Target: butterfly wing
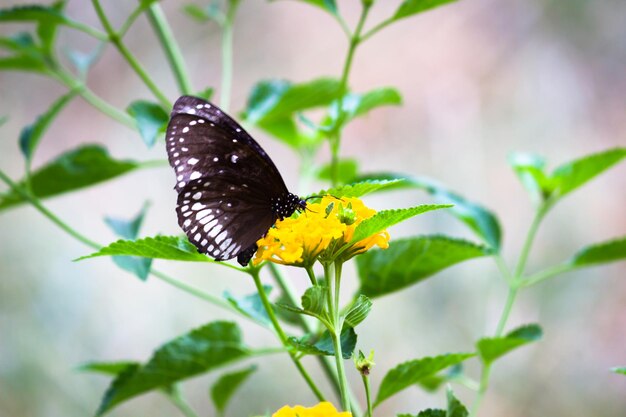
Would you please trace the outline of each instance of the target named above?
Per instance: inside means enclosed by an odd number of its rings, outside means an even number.
[[[179,225],[200,251],[220,260],[231,259],[254,244],[274,224],[275,216],[270,208],[272,199],[289,193],[277,169],[260,145],[232,119],[215,106],[199,98],[183,96],[175,104],[167,130],[166,143],[169,160],[177,175],[176,189],[178,193],[177,211]]]

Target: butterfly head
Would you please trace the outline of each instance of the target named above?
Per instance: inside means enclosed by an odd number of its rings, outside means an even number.
[[[306,201],[302,199],[298,196],[291,193],[286,194],[286,195],[273,198],[271,201],[271,208],[276,218],[281,220],[292,215],[295,211],[303,211],[306,207]]]

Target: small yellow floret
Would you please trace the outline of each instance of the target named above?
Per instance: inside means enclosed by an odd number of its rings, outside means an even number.
[[[280,409],[271,416],[274,417],[352,417],[351,412],[338,412],[330,402],[321,402],[315,406],[307,408],[297,405],[293,407],[285,406]]]
[[[259,248],[253,261],[255,265],[265,260],[288,265],[311,266],[320,255],[331,256],[341,250],[346,259],[357,254],[368,250],[374,246],[378,246],[384,249],[388,247],[389,236],[386,230],[355,243],[350,243],[356,227],[364,220],[373,216],[377,212],[365,206],[362,201],[356,198],[344,197],[340,199],[330,196],[324,196],[320,202],[308,204],[306,210],[295,217],[278,220],[266,235],[257,242]]]

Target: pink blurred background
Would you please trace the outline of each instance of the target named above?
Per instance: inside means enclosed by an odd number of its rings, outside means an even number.
[[[626,144],[626,33],[624,1],[463,1],[392,25],[358,49],[350,82],[354,92],[392,85],[403,93],[404,106],[379,109],[345,129],[342,155],[358,159],[364,171],[390,170],[431,177],[497,212],[504,229],[504,257],[513,263],[532,217],[531,203],[506,162],[513,150],[543,154],[553,166],[586,154]],[[108,258],[72,263],[90,250],[65,234],[31,208],[21,207],[0,213],[0,416],[81,416],[93,414],[108,383],[105,377],[78,372],[75,367],[90,360],[146,360],[157,345],[208,321],[235,317],[152,278],[144,283],[117,268]],[[508,327],[539,321],[546,332],[543,341],[510,354],[495,365],[481,417],[595,416],[622,417],[626,414],[626,378],[609,372],[610,367],[626,365],[626,264],[620,263],[571,273],[523,292],[514,308]],[[463,263],[403,292],[376,300],[372,314],[359,330],[359,349],[376,351],[375,390],[387,370],[403,360],[442,353],[471,350],[476,339],[493,333],[506,295],[505,285],[490,259]],[[233,109],[242,110],[251,87],[260,79],[281,78],[301,82],[322,76],[339,77],[347,46],[339,26],[323,11],[296,1],[243,0],[235,27]],[[142,170],[93,188],[48,200],[49,209],[91,238],[104,244],[116,239],[102,222],[103,216],[131,217],[147,201],[152,202],[142,235],[179,234],[174,213],[173,174],[168,167]],[[529,271],[535,271],[565,259],[584,245],[626,235],[626,164],[619,165],[562,201],[546,218],[530,258]],[[42,142],[34,161],[35,167],[80,143],[105,143],[115,157],[141,160],[164,159],[162,146],[147,150],[137,133],[109,119],[78,98],[62,113]],[[66,90],[52,81],[35,75],[1,72],[0,77],[0,114],[11,118],[0,130],[0,164],[14,179],[22,176],[23,162],[16,142],[20,131]],[[247,416],[275,410],[284,404],[315,402],[285,355],[262,358],[260,369],[242,390],[226,415]],[[171,0],[162,3],[183,51],[196,89],[220,85],[220,38],[217,26],[195,24],[180,11],[184,3]],[[89,87],[122,110],[134,99],[153,97],[111,46],[89,75]],[[214,294],[253,292],[253,282],[224,268],[180,263],[154,262],[158,268]],[[178,95],[169,68],[146,20],[141,17],[124,40],[172,100]],[[474,239],[461,225],[447,215],[435,212],[391,230],[392,237],[439,232]],[[444,405],[444,393],[429,395],[415,388],[398,395],[378,409],[380,417]],[[110,416],[171,416],[178,412],[159,394],[148,394],[118,407]],[[257,130],[255,136],[273,158],[292,190],[297,186],[298,159],[288,148]],[[185,393],[201,415],[213,415],[207,390],[219,373],[212,373],[184,384]],[[430,201],[419,192],[396,192],[366,199],[376,209],[408,206]],[[88,52],[97,42],[73,30],[63,29],[58,44]],[[68,3],[68,15],[100,28],[90,2],[73,0]],[[247,343],[258,347],[278,344],[269,332],[241,321]],[[111,0],[102,3],[118,27],[135,3]],[[379,0],[371,12],[370,26],[392,14],[400,2]],[[359,1],[339,1],[339,8],[352,26],[359,14]],[[306,278],[298,270],[288,270],[295,287],[304,290]],[[352,268],[347,268],[346,297],[356,286]],[[8,35],[28,26],[2,24],[0,34]],[[455,385],[459,398],[471,404],[472,392]],[[349,372],[354,388],[363,399],[357,372]],[[469,364],[466,372],[477,378],[477,366]],[[30,2],[3,0],[2,7]],[[320,164],[328,160],[326,148],[317,159]]]

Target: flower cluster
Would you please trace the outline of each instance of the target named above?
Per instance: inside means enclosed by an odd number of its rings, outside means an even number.
[[[257,242],[259,248],[253,261],[255,265],[265,260],[285,265],[310,266],[319,258],[333,259],[336,255],[341,254],[344,259],[348,259],[356,254],[366,251],[374,246],[378,246],[383,249],[388,247],[389,234],[384,230],[357,242],[351,241],[357,226],[364,220],[373,216],[377,212],[365,206],[358,198],[323,196],[319,202],[308,204],[306,210],[291,217],[276,222],[275,226],[270,229],[266,235]]]
[[[293,407],[285,406],[280,409],[271,416],[274,417],[352,417],[351,412],[338,412],[330,402],[322,402],[313,407],[307,408],[297,405]]]

